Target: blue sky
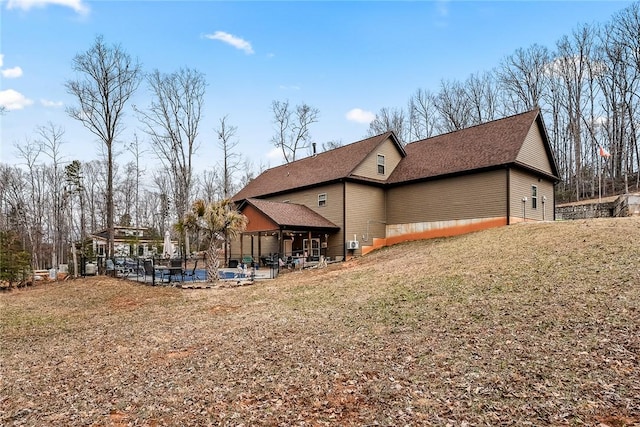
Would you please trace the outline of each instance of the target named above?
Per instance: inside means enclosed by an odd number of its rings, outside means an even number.
[[[221,158],[213,130],[227,114],[227,125],[237,126],[238,151],[257,164],[273,166],[281,163],[270,142],[274,131],[270,109],[272,101],[290,100],[291,105],[306,103],[320,110],[319,121],[311,127],[312,139],[320,144],[330,141],[353,142],[365,137],[370,117],[384,107],[404,107],[410,96],[419,88],[436,91],[442,79],[466,79],[470,74],[495,68],[505,56],[536,43],[553,49],[556,41],[582,23],[603,23],[632,2],[624,1],[354,1],[282,1],[278,2],[164,1],[5,0],[0,1],[0,101],[10,109],[1,119],[0,162],[18,163],[14,146],[36,138],[35,129],[50,122],[65,129],[62,153],[65,159],[85,161],[98,158],[101,147],[94,136],[66,114],[64,108],[76,102],[65,90],[64,82],[74,77],[71,66],[73,56],[90,48],[98,34],[109,44],[118,43],[142,64],[144,71],[172,72],[186,66],[204,72],[208,84],[199,139],[200,146],[195,166],[198,171],[214,166]],[[144,138],[130,109],[121,140],[130,141],[134,131]],[[131,101],[141,108],[149,103],[148,91],[144,83]],[[132,159],[125,151],[116,160],[122,164]]]

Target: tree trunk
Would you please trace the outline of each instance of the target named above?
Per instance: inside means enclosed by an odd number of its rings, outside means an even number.
[[[206,252],[207,268],[207,282],[217,282],[219,278],[218,269],[219,271],[220,262],[218,254],[220,247],[219,249],[218,239],[213,235],[210,242],[209,247]]]
[[[113,257],[114,249],[114,242],[115,234],[113,213],[113,164],[112,141],[107,146],[107,203],[106,209],[107,211],[107,224],[108,234],[106,258],[110,259]]]

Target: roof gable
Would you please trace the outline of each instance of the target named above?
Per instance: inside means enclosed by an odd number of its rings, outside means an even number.
[[[399,144],[391,137],[381,141],[378,146],[373,148],[371,152],[353,169],[351,175],[380,181],[386,181],[395,168],[406,154],[404,149],[398,150]],[[382,164],[384,172],[378,170],[378,157],[382,155]]]
[[[279,227],[298,228],[339,229],[336,225],[308,207],[303,205],[291,203],[277,202],[251,198],[246,200],[240,207],[240,212],[250,211],[255,220],[253,225],[250,216],[246,231],[264,231],[276,229]]]
[[[539,114],[535,122],[531,127],[523,143],[515,161],[521,164],[553,176],[558,177],[559,175],[553,152],[549,143],[544,124]]]
[[[515,163],[523,145],[533,126],[540,127],[544,145],[548,145],[538,109],[478,125],[472,127],[411,143],[405,146],[407,155],[400,163],[390,178],[388,182],[397,183],[408,182],[428,178],[472,171]],[[556,169],[552,167],[553,173],[556,177]],[[547,156],[551,154],[549,149]]]
[[[267,170],[251,181],[232,198],[235,201],[281,193],[295,189],[327,183],[352,176],[353,172],[365,159],[368,155],[390,138],[404,156],[404,151],[392,131],[386,133],[372,137],[308,157]]]

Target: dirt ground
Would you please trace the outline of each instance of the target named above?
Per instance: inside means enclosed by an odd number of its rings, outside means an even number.
[[[640,425],[640,219],[610,219],[556,223],[522,224],[451,238],[403,244],[322,269],[289,273],[241,288],[193,290],[148,286],[125,280],[98,277],[47,284],[0,293],[0,425],[60,426],[194,425],[270,426],[373,425],[570,425],[613,426]]]

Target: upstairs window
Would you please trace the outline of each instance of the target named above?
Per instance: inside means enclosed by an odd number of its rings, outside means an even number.
[[[531,202],[531,208],[533,209],[537,209],[537,187],[536,185],[532,185]]]
[[[380,154],[378,154],[377,157],[377,170],[378,174],[380,174],[384,175],[385,173],[385,156]]]
[[[327,202],[327,195],[326,193],[322,193],[318,195],[318,206],[321,207],[326,206]]]

